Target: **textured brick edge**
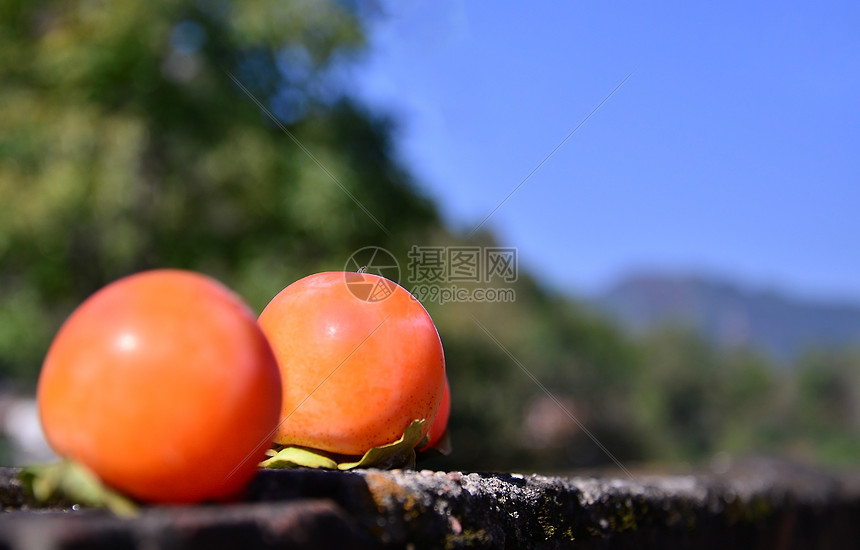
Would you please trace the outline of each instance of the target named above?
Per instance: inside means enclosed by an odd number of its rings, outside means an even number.
[[[774,460],[757,459],[724,466],[719,473],[708,471],[679,475],[636,474],[631,478],[612,475],[557,477],[535,475],[365,470],[349,472],[263,470],[250,486],[244,503],[187,507],[147,507],[137,519],[124,520],[98,510],[69,510],[58,503],[50,510],[27,510],[33,505],[13,477],[13,469],[0,469],[0,499],[7,512],[0,514],[0,550],[49,546],[60,548],[341,548],[398,547],[433,548],[504,547],[561,548],[841,548],[860,537],[860,475],[853,473],[828,473]]]

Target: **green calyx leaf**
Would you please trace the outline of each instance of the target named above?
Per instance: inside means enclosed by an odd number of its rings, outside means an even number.
[[[452,451],[452,447],[450,433],[447,429],[433,447],[419,446],[417,450],[419,457],[424,456],[429,456],[434,454],[439,455],[446,456],[450,455]]]
[[[363,455],[360,460],[353,462],[343,462],[338,464],[338,469],[343,470],[358,468],[368,468],[372,467],[381,468],[413,467],[415,463],[415,448],[423,438],[421,431],[425,423],[425,420],[414,420],[406,429],[400,439],[390,444],[372,448]]]
[[[81,464],[67,459],[57,463],[29,466],[22,469],[19,477],[38,503],[46,505],[59,502],[84,505],[90,507],[104,507],[121,517],[132,517],[138,514],[138,507],[133,501],[116,491],[105,486],[92,471]]]
[[[415,461],[415,447],[423,440],[421,432],[426,420],[413,420],[398,440],[392,443],[372,448],[365,452],[363,456],[339,455],[318,450],[295,446],[288,446],[278,451],[269,451],[270,457],[259,465],[265,468],[287,468],[304,467],[345,470],[357,468],[378,468],[385,469],[414,467]]]

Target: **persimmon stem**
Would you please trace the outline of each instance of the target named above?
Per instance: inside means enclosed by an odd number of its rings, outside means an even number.
[[[357,273],[361,274],[366,272],[368,266],[365,265],[365,266],[360,267],[357,271]]]

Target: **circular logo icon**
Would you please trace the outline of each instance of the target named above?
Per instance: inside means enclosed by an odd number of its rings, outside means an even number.
[[[368,246],[355,251],[348,259],[344,268],[347,287],[353,295],[362,300],[370,302],[376,302],[384,300],[393,293],[400,278],[400,268],[395,256],[382,247]],[[379,277],[366,277],[367,273]]]

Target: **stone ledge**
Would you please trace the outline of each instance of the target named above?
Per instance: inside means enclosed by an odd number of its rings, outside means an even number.
[[[841,548],[860,537],[860,474],[831,474],[778,461],[759,459],[733,464],[720,473],[706,471],[681,475],[636,474],[631,478],[610,475],[553,477],[535,475],[363,470],[352,472],[262,470],[251,486],[244,503],[187,507],[147,507],[136,520],[119,519],[101,510],[34,509],[9,468],[0,470],[0,497],[5,513],[0,514],[0,549],[39,548],[280,548],[371,548],[375,547],[454,548],[482,547],[583,548]]]

